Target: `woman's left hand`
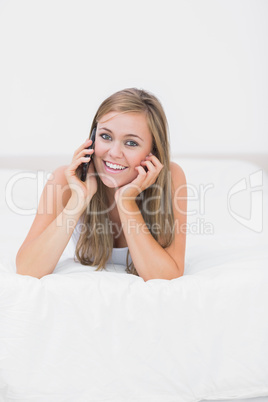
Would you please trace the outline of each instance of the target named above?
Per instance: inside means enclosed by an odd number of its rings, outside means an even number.
[[[117,203],[121,199],[133,201],[139,194],[147,188],[154,184],[159,174],[163,167],[163,166],[155,155],[149,154],[146,158],[146,160],[141,162],[140,166],[136,166],[135,168],[138,172],[138,176],[130,183],[119,188],[115,193],[115,199]],[[146,166],[147,172],[145,169]]]

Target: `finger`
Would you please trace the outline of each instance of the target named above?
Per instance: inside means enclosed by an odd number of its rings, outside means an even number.
[[[94,149],[86,149],[88,148],[84,149],[75,157],[78,158],[83,157],[87,155],[93,156],[91,155],[94,153]]]
[[[148,154],[150,155],[147,155],[145,159],[147,160],[151,160],[152,162],[157,164],[161,164],[160,160],[154,155],[152,154]]]
[[[141,176],[145,177],[146,176],[146,172],[142,166],[136,166],[135,169],[139,171],[138,172]]]
[[[80,146],[80,147],[75,150],[74,155],[75,156],[81,152],[82,150],[86,148],[92,144],[92,140],[88,139]]]
[[[153,172],[154,172],[156,168],[151,161],[147,160],[149,161],[142,161],[141,164],[146,166],[148,170],[148,171]]]
[[[68,169],[67,167],[67,171],[71,172],[69,173],[75,172],[79,165],[83,163],[87,163],[92,159],[89,157],[81,157],[71,163],[69,167]]]
[[[146,157],[146,161],[150,161],[156,168],[157,166],[158,171],[160,172],[163,167],[163,165],[156,156],[152,155],[150,155]]]
[[[141,164],[146,166],[148,170],[149,173],[154,175],[158,175],[162,169],[163,167],[163,166],[160,162],[158,165],[154,165],[151,161],[142,161]]]

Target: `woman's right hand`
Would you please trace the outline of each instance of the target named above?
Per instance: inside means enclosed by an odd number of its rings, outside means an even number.
[[[94,152],[94,149],[86,149],[92,144],[92,140],[88,139],[74,152],[73,158],[71,163],[65,171],[65,175],[72,193],[72,197],[78,197],[79,202],[87,206],[93,196],[97,190],[97,185],[96,174],[93,161],[90,164],[88,170],[87,176],[85,182],[81,181],[78,177],[76,173],[77,168],[83,163],[89,162],[91,157]],[[90,155],[90,157],[86,157],[86,155]]]

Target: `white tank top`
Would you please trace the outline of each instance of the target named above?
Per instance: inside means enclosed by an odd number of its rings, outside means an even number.
[[[122,265],[126,266],[126,261],[128,249],[128,247],[123,247],[125,248],[113,248],[112,252],[112,256],[110,258],[107,262],[108,263],[110,263]],[[131,262],[131,257],[129,254],[129,262]]]
[[[126,261],[128,249],[128,247],[124,247],[122,248],[113,248],[111,256],[107,262],[107,264],[115,264],[122,265],[126,266]],[[80,219],[79,220],[72,234],[70,241],[70,245],[72,249],[73,255],[75,252],[76,244],[77,244],[80,234],[83,229],[82,223]],[[133,262],[132,261],[130,254],[129,257],[129,263]]]

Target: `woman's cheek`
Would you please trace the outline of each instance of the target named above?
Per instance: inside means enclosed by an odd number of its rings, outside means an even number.
[[[94,146],[94,154],[98,157],[100,156],[102,152],[102,148],[101,144],[97,139]]]

